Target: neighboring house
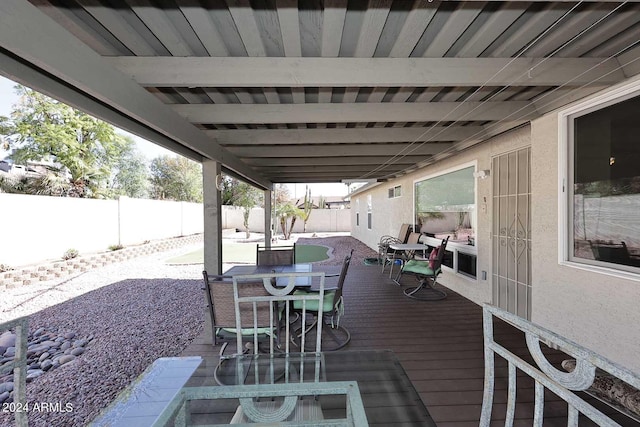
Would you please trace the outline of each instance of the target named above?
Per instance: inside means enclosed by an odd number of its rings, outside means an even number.
[[[8,162],[4,160],[0,160],[0,172],[9,173],[11,170],[11,164]]]
[[[345,197],[341,196],[311,196],[312,209],[342,209],[349,208],[350,204],[349,200],[345,200]],[[298,208],[303,209],[304,207],[304,198],[295,199],[294,203]]]
[[[640,311],[636,308],[640,297],[640,223],[637,211],[640,204],[640,148],[636,140],[640,132],[640,79],[636,78],[541,116],[528,124],[496,136],[445,159],[400,178],[363,187],[351,194],[352,235],[375,249],[381,235],[396,235],[402,223],[411,223],[438,237],[450,236],[451,261],[438,282],[478,303],[491,302],[527,318],[640,373]]]

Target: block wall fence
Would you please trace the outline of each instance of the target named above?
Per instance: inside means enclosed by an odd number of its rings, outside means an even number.
[[[11,194],[0,193],[0,264],[16,267],[47,261],[58,261],[68,249],[75,249],[81,254],[105,252],[111,245],[121,245],[125,247],[140,245],[145,242],[199,234],[203,233],[203,205],[198,203],[153,200],[122,197],[116,200],[99,200]],[[307,232],[350,232],[349,210],[318,209],[313,211],[307,224]],[[242,209],[231,206],[222,206],[222,228],[244,230]],[[250,217],[250,230],[254,232],[264,232],[264,209],[253,208]],[[303,232],[303,220],[298,220],[293,232]]]

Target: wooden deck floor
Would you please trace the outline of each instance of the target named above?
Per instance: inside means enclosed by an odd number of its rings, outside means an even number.
[[[345,284],[344,295],[346,312],[342,322],[351,332],[352,339],[346,349],[390,349],[395,352],[436,423],[443,427],[465,427],[478,426],[482,401],[484,370],[482,311],[480,306],[453,292],[444,300],[432,302],[415,301],[404,296],[401,289],[380,272],[378,266],[351,265]],[[518,404],[516,410],[516,426],[532,426],[533,408],[533,381],[523,378],[518,383]],[[506,406],[506,363],[497,360],[496,387],[492,425],[504,425],[504,414]],[[523,334],[506,324],[496,324],[495,340],[529,361]],[[550,393],[546,395],[544,426],[566,426],[566,404]],[[182,355],[207,355],[218,350],[197,340]],[[558,352],[549,351],[549,360],[556,363],[567,357]],[[580,425],[594,425],[581,421]]]

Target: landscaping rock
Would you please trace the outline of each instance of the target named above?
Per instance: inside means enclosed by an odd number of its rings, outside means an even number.
[[[16,334],[11,332],[12,331],[7,331],[0,335],[0,347],[4,347],[6,348],[10,347],[14,347],[16,342],[16,338],[17,338]]]
[[[71,361],[85,352],[85,348],[91,341],[93,337],[77,339],[76,333],[68,332],[61,334],[47,330],[41,327],[27,337],[27,373],[26,378],[29,383],[47,372]],[[7,393],[6,399],[11,400],[10,394],[13,390],[13,363],[15,356],[15,335],[10,332],[2,334],[4,344],[14,344],[10,346],[2,347],[2,357],[0,361],[0,394]]]

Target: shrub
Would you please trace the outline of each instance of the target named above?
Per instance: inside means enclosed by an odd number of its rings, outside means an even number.
[[[65,260],[69,260],[77,257],[79,254],[78,250],[74,249],[69,249],[63,254],[62,259]]]
[[[111,251],[115,251],[120,250],[124,248],[124,246],[120,244],[115,244],[117,245],[111,245],[107,248]]]
[[[14,269],[10,266],[9,265],[0,263],[0,273],[12,270]]]

